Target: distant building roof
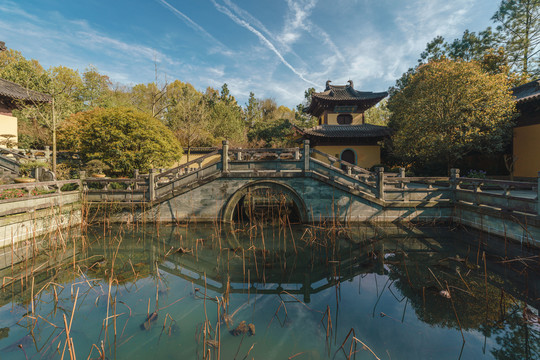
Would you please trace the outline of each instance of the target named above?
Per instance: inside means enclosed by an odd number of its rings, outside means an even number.
[[[14,100],[31,101],[42,102],[47,102],[51,101],[51,96],[35,91],[27,89],[20,85],[16,83],[0,78],[0,96],[8,98]]]
[[[297,129],[302,135],[306,137],[329,138],[382,138],[391,135],[391,131],[388,127],[369,124],[363,124],[359,125],[322,125],[308,129]]]
[[[377,104],[381,100],[389,94],[386,92],[376,92],[378,93],[354,90],[353,83],[350,79],[347,85],[330,85],[330,81],[327,81],[325,91],[317,93],[313,93],[309,107],[304,111],[315,116],[320,116],[324,110],[329,110],[333,111],[335,106],[356,106],[354,112],[362,112]]]
[[[518,104],[527,102],[535,100],[540,100],[540,79],[537,79],[530,82],[520,86],[511,89],[515,97]]]

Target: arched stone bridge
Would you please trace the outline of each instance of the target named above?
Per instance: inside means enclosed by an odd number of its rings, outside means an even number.
[[[83,181],[89,202],[114,202],[128,205],[141,204],[147,209],[146,216],[150,213],[153,220],[162,221],[232,221],[238,205],[247,194],[263,189],[285,195],[294,206],[300,221],[307,222],[339,219],[345,221],[377,221],[450,219],[452,215],[452,199],[451,178],[404,178],[404,174],[386,174],[380,169],[375,173],[344,162],[338,159],[310,148],[307,140],[302,149],[229,149],[225,141],[222,149],[176,168],[161,172],[153,171],[148,175],[130,179],[106,179],[88,178]]]

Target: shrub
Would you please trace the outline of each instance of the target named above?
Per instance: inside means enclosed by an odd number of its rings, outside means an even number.
[[[158,120],[142,112],[130,108],[116,107],[117,108],[99,109],[78,113],[72,116],[59,133],[60,142],[72,150],[79,151],[85,161],[97,159],[102,161],[109,166],[114,172],[124,175],[130,174],[136,169],[140,169],[143,173],[153,167],[167,167],[180,159],[182,155],[182,149],[172,132]]]

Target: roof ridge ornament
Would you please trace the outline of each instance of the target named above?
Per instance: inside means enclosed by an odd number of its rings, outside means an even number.
[[[327,80],[326,82],[326,86],[325,91],[330,90],[330,83],[332,82],[331,80]]]
[[[350,88],[354,89],[354,85],[352,80],[349,79],[347,82],[348,82]]]

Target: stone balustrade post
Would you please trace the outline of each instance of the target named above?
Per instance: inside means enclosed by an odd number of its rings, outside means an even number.
[[[86,176],[86,171],[79,171],[80,187],[81,191],[87,191],[88,189],[87,183],[85,182]]]
[[[540,171],[538,172],[537,183],[537,215],[540,216]]]
[[[148,183],[149,195],[150,201],[154,201],[156,198],[156,192],[155,194],[156,187],[155,185],[156,181],[155,176],[156,178],[156,169],[150,169],[149,175],[148,178]]]
[[[452,168],[451,171],[450,179],[451,185],[453,190],[456,190],[460,188],[458,182],[458,180],[460,176],[460,169],[458,169]]]
[[[405,178],[406,176],[406,172],[405,168],[401,167],[399,169],[399,177],[401,178]],[[400,182],[400,188],[405,188],[405,184],[402,179]]]
[[[242,160],[242,155],[241,148],[239,148],[237,155],[237,159],[238,161],[242,161],[243,159]]]
[[[450,171],[450,187],[452,191],[451,193],[452,201],[456,202],[457,197],[456,190],[460,189],[459,183],[458,183],[460,175],[460,169],[452,168]]]
[[[310,170],[310,144],[309,140],[304,140],[304,150],[303,148],[304,154],[303,152],[304,160],[304,171],[306,172]]]
[[[50,161],[51,153],[50,155],[51,151],[50,153],[50,148],[49,146],[45,146],[45,159],[48,161]]]
[[[377,176],[376,181],[377,179],[377,197],[382,200],[384,200],[384,191],[385,193],[384,184],[384,167],[377,167],[376,170]]]
[[[229,149],[229,145],[227,140],[223,140],[222,145],[222,171],[225,172],[229,172],[229,159],[228,155]]]
[[[295,148],[294,155],[294,159],[296,160],[300,160],[300,153],[299,148]]]

